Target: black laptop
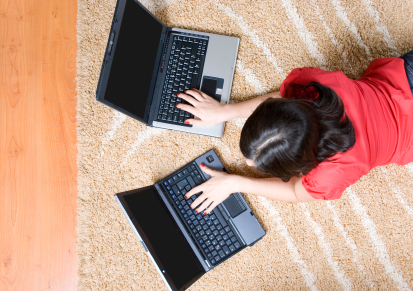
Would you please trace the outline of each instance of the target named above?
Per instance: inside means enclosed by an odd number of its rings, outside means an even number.
[[[223,104],[227,104],[229,101],[239,42],[238,38],[177,28],[167,27],[142,5],[134,0],[118,0],[114,14],[106,50],[104,57],[96,93],[96,100],[133,118],[150,126],[187,132],[216,137],[222,137],[224,129],[224,122],[211,126],[201,126],[186,124],[184,120],[195,117],[188,112],[179,109],[174,105],[183,102],[176,94],[192,88],[199,89]]]
[[[170,290],[185,290],[204,274],[247,247],[253,245],[265,235],[265,231],[260,224],[241,193],[234,193],[207,215],[196,213],[189,206],[200,194],[195,195],[188,199],[184,198],[185,194],[191,189],[209,179],[208,175],[201,170],[199,165],[203,163],[214,170],[226,171],[214,150],[210,150],[154,185],[134,190],[116,194],[115,196],[126,216],[139,238],[143,246]]]

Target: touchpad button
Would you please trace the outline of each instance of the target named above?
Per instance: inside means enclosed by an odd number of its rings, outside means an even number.
[[[204,76],[202,82],[201,91],[210,96],[219,102],[221,101],[221,98],[224,80],[219,78]]]

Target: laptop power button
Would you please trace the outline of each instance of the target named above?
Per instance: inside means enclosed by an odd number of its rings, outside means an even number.
[[[209,163],[212,163],[214,160],[212,156],[211,155],[207,157],[206,158]]]

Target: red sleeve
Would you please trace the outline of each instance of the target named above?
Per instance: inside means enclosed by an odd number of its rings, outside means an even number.
[[[306,85],[311,82],[317,82],[326,86],[332,87],[337,90],[337,85],[347,81],[349,79],[340,71],[324,71],[324,70],[312,67],[306,67],[302,68],[297,68],[291,71],[281,85],[280,89],[280,93],[282,97],[287,97],[293,95],[299,97],[300,93],[294,90],[291,93],[289,84]],[[315,94],[310,94],[315,92],[311,92],[311,87],[309,93],[313,98],[317,98],[318,92]],[[335,92],[338,94],[341,92]]]
[[[388,57],[390,58],[379,58],[372,61],[366,70],[362,78],[371,79],[382,82],[381,84],[392,87],[403,92],[403,95],[411,97],[412,95],[404,68],[404,60],[400,58]]]
[[[311,196],[316,199],[329,200],[335,200],[340,198],[345,189],[349,186],[344,183],[342,175],[338,175],[337,168],[339,168],[339,165],[335,165],[331,166],[328,162],[325,162],[320,164],[308,174],[302,177],[302,185]]]

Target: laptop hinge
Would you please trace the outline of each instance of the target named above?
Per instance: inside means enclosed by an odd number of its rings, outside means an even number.
[[[162,82],[164,78],[163,67],[165,66],[167,51],[169,43],[169,34],[171,30],[169,27],[166,27],[164,32],[162,35],[160,43],[160,47],[162,47],[162,54],[159,63],[156,67],[157,72],[157,76],[152,96],[151,101],[148,119],[148,125],[152,126],[153,123],[156,119],[158,113],[159,103],[161,98],[162,92]]]

